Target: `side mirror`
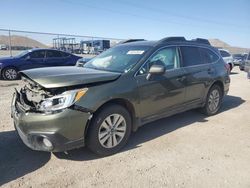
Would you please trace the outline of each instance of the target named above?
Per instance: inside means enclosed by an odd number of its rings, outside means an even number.
[[[159,65],[152,65],[149,70],[149,72],[146,79],[149,80],[152,74],[153,75],[160,75],[164,74],[166,70],[165,66]]]
[[[25,60],[30,60],[31,58],[29,55],[25,57]]]

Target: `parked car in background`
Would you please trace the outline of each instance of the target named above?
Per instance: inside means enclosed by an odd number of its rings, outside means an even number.
[[[88,58],[84,57],[80,59],[79,59],[76,64],[77,67],[83,67],[84,64],[88,62],[88,61],[92,59],[93,58]]]
[[[208,40],[200,39],[188,41],[183,37],[170,37],[157,41],[149,41],[131,42],[118,45],[102,53],[89,61],[82,67],[43,68],[23,71],[20,73],[25,85],[14,93],[11,110],[15,128],[25,144],[32,149],[52,152],[68,150],[86,145],[92,151],[99,155],[104,156],[116,153],[128,142],[131,132],[136,130],[144,124],[181,112],[196,108],[200,108],[203,113],[209,116],[217,113],[222,105],[223,98],[229,90],[230,79],[228,69],[218,50],[208,44]]]
[[[47,67],[62,66],[73,66],[76,64],[77,60],[82,58],[66,52],[50,49],[33,49],[31,50],[23,51],[23,52],[16,56],[12,57],[8,57],[0,58],[0,74],[3,79],[10,80],[14,80],[18,78],[18,72],[24,70],[35,68]]]
[[[250,80],[250,51],[248,55],[248,56],[245,62],[244,71],[246,71],[248,73],[248,77]]]
[[[223,49],[219,49],[219,51],[224,61],[229,65],[230,69],[231,72],[234,66],[233,60],[233,56],[230,54],[228,50]]]
[[[7,50],[8,48],[6,44],[0,44],[0,50]]]
[[[242,71],[246,70],[245,69],[245,63],[248,57],[248,54],[246,53],[243,54],[243,59],[242,60],[239,64],[239,69]]]
[[[243,61],[244,57],[244,55],[242,54],[233,54],[233,61],[234,65],[238,65]]]

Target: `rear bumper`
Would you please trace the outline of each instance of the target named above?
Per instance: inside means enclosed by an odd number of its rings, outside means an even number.
[[[66,109],[60,112],[53,114],[46,114],[30,112],[25,112],[20,108],[20,104],[17,100],[16,94],[14,94],[11,107],[11,115],[14,121],[14,125],[20,137],[26,146],[34,150],[46,151],[53,152],[65,151],[76,148],[84,146],[84,142],[85,128],[87,126],[88,120],[91,114],[78,111],[71,109]],[[49,147],[44,144],[44,140],[45,138],[51,142],[52,147]]]

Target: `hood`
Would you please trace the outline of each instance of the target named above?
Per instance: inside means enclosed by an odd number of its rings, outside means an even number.
[[[13,61],[15,58],[16,57],[1,57],[0,59],[0,63],[4,63]]]
[[[111,81],[116,79],[122,74],[120,73],[110,72],[92,69],[72,66],[73,67],[56,67],[44,68],[32,69],[24,71],[21,71],[21,75],[25,76],[34,81],[40,85],[45,88],[55,88],[71,86],[86,84],[101,82]]]

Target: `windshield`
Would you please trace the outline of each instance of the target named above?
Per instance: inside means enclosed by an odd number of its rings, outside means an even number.
[[[134,66],[140,59],[149,47],[150,46],[129,46],[125,45],[127,46],[118,46],[110,49],[102,53],[85,64],[84,67],[115,72],[119,72],[122,73],[127,72],[133,68]]]
[[[30,50],[27,50],[23,51],[16,55],[16,57],[21,57],[25,55],[30,52]]]

